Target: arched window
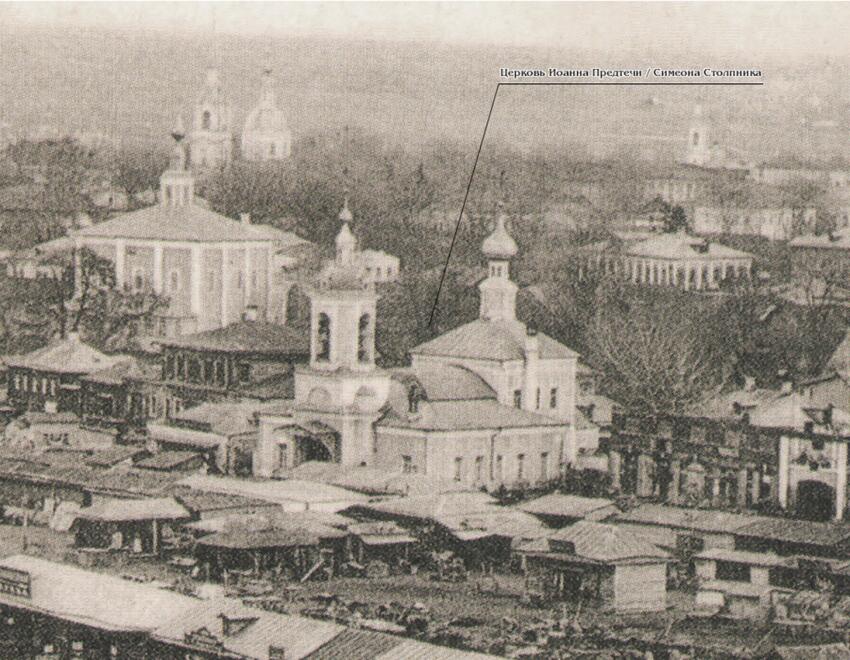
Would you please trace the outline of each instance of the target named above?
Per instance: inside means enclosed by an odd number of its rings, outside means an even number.
[[[144,278],[143,271],[137,268],[133,272],[133,287],[136,292],[141,291],[144,287]]]
[[[694,132],[693,137],[693,145],[696,146],[699,144],[700,136],[698,132]]]
[[[211,114],[209,110],[205,110],[202,115],[202,130],[209,130],[211,126]]]
[[[179,271],[175,269],[176,270],[171,270],[169,277],[169,287],[171,292],[178,292],[180,289],[180,275]]]
[[[316,361],[329,361],[331,349],[331,321],[327,314],[321,313],[318,318],[316,344]]]
[[[369,363],[371,360],[371,352],[370,348],[371,338],[371,320],[369,314],[364,314],[359,318],[358,335],[358,361],[362,363]]]
[[[270,156],[274,157],[276,154],[275,144],[271,142],[269,152]]]

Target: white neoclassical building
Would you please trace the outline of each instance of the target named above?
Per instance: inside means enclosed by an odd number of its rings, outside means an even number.
[[[617,245],[610,241],[604,241],[580,248],[574,252],[580,278],[590,271],[595,271],[624,278],[638,285],[671,287],[699,291],[716,289],[722,281],[730,279],[751,278],[753,257],[748,253],[681,232],[659,234],[633,244]]]
[[[76,249],[87,248],[114,262],[116,282],[129,291],[151,291],[168,299],[168,308],[161,313],[153,330],[157,335],[174,336],[218,328],[240,320],[247,307],[257,307],[259,319],[281,321],[287,287],[275,274],[278,252],[286,245],[304,243],[296,235],[267,226],[252,224],[246,213],[237,221],[206,209],[194,198],[195,178],[187,166],[187,158],[181,134],[175,131],[176,144],[170,167],[160,178],[160,201],[152,206],[123,214],[75,232],[73,238]]]
[[[271,67],[266,65],[263,72],[261,91],[258,103],[249,113],[246,119],[241,140],[241,152],[244,159],[250,161],[269,161],[284,160],[290,157],[292,136],[283,112],[278,108]]]

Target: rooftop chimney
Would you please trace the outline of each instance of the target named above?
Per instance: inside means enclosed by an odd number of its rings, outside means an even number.
[[[823,409],[823,415],[824,425],[828,427],[832,426],[834,405],[830,403]]]
[[[249,213],[240,213],[240,221],[243,225],[247,225],[251,224],[251,218]]]
[[[67,340],[78,343],[80,342],[80,336],[79,332],[68,332],[66,336]]]
[[[794,382],[790,380],[786,380],[782,382],[781,389],[781,394],[786,395],[793,393]]]
[[[751,376],[744,376],[744,390],[748,392],[753,392],[756,388],[756,381],[755,377]]]
[[[222,613],[218,615],[222,622],[222,634],[226,637],[237,634],[245,629],[256,621],[257,617],[234,616],[232,617]]]

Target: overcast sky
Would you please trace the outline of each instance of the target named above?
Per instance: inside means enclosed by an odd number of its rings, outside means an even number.
[[[808,56],[843,55],[850,53],[847,28],[850,23],[850,3],[728,3],[724,2],[690,3],[669,2],[649,3],[572,3],[496,2],[474,3],[433,2],[403,3],[380,2],[220,3],[187,2],[175,3],[138,2],[58,3],[26,3],[0,4],[0,22],[7,26],[21,24],[128,28],[138,26],[160,31],[279,36],[325,36],[399,40],[442,41],[451,44],[502,44],[514,46],[574,47],[579,49],[620,50],[628,46],[652,45],[655,49],[733,55],[754,59],[786,54],[792,59]]]

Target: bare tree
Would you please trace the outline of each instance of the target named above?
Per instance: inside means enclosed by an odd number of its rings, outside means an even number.
[[[629,408],[653,414],[664,413],[681,413],[704,397],[708,391],[719,386],[722,380],[721,369],[695,318],[687,317],[674,299],[652,303],[639,303],[626,307],[615,305],[600,305],[587,337],[591,360],[605,375],[605,388],[611,396]]]

